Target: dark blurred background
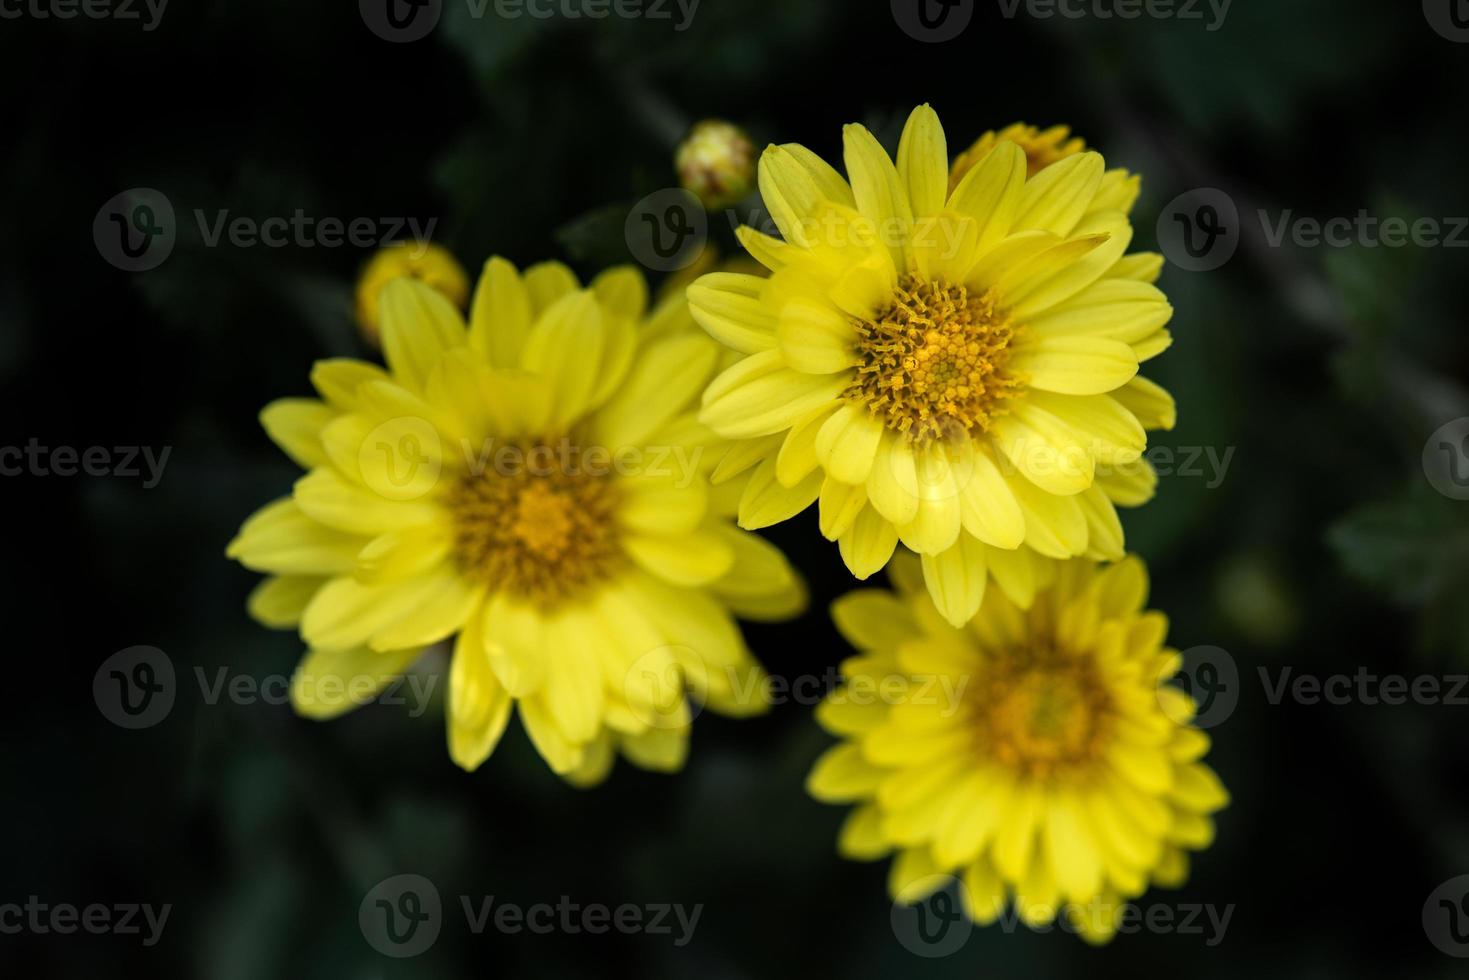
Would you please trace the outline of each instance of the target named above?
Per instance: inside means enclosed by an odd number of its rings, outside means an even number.
[[[1375,674],[1451,678],[1469,670],[1469,509],[1463,427],[1432,433],[1467,414],[1464,244],[1375,246],[1355,230],[1339,245],[1271,244],[1261,224],[1356,215],[1438,221],[1443,239],[1469,211],[1465,4],[1239,0],[1226,12],[1177,4],[1173,17],[1102,18],[1089,0],[1078,19],[969,0],[949,13],[971,18],[954,40],[925,42],[898,26],[913,12],[878,3],[703,0],[691,17],[510,18],[451,0],[426,38],[393,44],[370,30],[371,5],[204,1],[60,19],[65,0],[5,0],[0,21],[5,235],[0,243],[0,446],[172,448],[156,487],[142,476],[5,476],[5,615],[10,693],[3,712],[0,902],[173,906],[156,945],[135,934],[0,934],[0,974],[13,977],[703,976],[1135,976],[1182,970],[1195,977],[1462,976],[1469,942],[1433,941],[1422,919],[1431,892],[1469,870],[1468,705],[1270,698],[1281,677]],[[629,257],[622,221],[643,195],[674,185],[673,146],[691,121],[717,115],[745,125],[757,141],[798,141],[835,160],[843,122],[864,121],[891,147],[910,108],[933,103],[956,152],[984,130],[1015,121],[1070,124],[1110,161],[1144,174],[1134,247],[1155,248],[1159,215],[1181,194],[1214,187],[1238,208],[1239,250],[1212,271],[1164,270],[1176,342],[1148,371],[1178,396],[1180,425],[1154,442],[1178,454],[1152,505],[1124,514],[1130,547],[1145,556],[1176,647],[1222,647],[1235,670],[1235,706],[1215,724],[1212,760],[1234,796],[1184,890],[1147,893],[1140,904],[1234,906],[1223,940],[1175,931],[1129,935],[1095,951],[1073,936],[983,929],[945,958],[915,957],[893,934],[882,866],[839,861],[833,843],[845,811],[809,800],[802,779],[829,740],[799,703],[746,723],[701,716],[686,771],[671,779],[620,765],[603,787],[577,792],[548,772],[515,722],[492,760],[469,776],[447,758],[439,698],[419,715],[377,704],[330,724],[301,721],[284,705],[208,699],[195,678],[288,676],[301,651],[293,634],[267,632],[247,619],[243,600],[257,578],[222,557],[242,517],[288,488],[295,470],[262,436],[255,413],[273,397],[304,394],[314,358],[369,354],[350,321],[350,287],[368,248],[207,244],[193,214],[426,220],[473,274],[493,251],[522,264],[562,256],[585,274]],[[823,675],[847,654],[824,609],[853,584],[810,513],[771,532],[812,582],[813,606],[795,626],[750,629],[752,646],[777,676]],[[471,933],[458,896],[518,903],[703,903],[694,936]],[[358,903],[378,881],[397,872],[428,876],[445,900],[445,928],[430,952],[401,962],[378,955],[358,928]],[[138,644],[165,650],[179,677],[169,716],[135,732],[112,724],[93,700],[93,675],[110,655]],[[98,250],[92,222],[113,195],[144,186],[162,192],[176,212],[176,244],[156,269],[122,272]],[[711,216],[711,243],[730,249],[728,220]]]

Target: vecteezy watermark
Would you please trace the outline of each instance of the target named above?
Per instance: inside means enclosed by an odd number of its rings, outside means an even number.
[[[168,0],[0,0],[0,19],[7,20],[31,19],[40,20],[70,20],[79,17],[96,20],[139,21],[144,32],[151,32],[156,29],[166,9]]]
[[[1469,4],[1462,0],[1422,0],[1422,6],[1425,18],[1434,31],[1446,39],[1458,43],[1469,43]]]
[[[625,242],[634,258],[648,269],[661,272],[670,272],[685,268],[697,260],[702,252],[708,236],[708,219],[702,204],[692,192],[681,188],[666,188],[647,195],[633,206],[624,223]]]
[[[1458,958],[1469,958],[1469,874],[1456,876],[1445,882],[1433,891],[1425,902],[1422,912],[1422,922],[1426,935],[1434,947],[1447,955]]]
[[[1189,271],[1208,271],[1220,267],[1232,257],[1239,244],[1240,228],[1238,211],[1231,197],[1218,188],[1199,188],[1177,196],[1161,210],[1156,227],[1156,234],[1160,249],[1171,263]]]
[[[288,215],[236,215],[231,209],[192,209],[198,240],[205,248],[231,247],[236,248],[379,248],[403,240],[415,259],[424,253],[439,219],[420,220],[414,216],[358,217],[313,216],[298,208]],[[180,230],[172,203],[160,190],[143,187],[123,191],[105,202],[94,217],[93,238],[99,253],[107,262],[124,271],[137,272],[152,270],[168,258],[177,243]]]
[[[1325,676],[1310,674],[1295,674],[1294,668],[1287,666],[1276,669],[1272,678],[1270,669],[1263,667],[1256,668],[1267,700],[1272,705],[1278,705],[1284,700],[1307,706],[1322,704],[1337,706],[1352,704],[1397,706],[1410,703],[1420,705],[1469,706],[1469,674],[1429,675],[1376,674],[1361,666],[1352,674],[1337,673]]]
[[[895,936],[903,947],[916,955],[926,958],[941,958],[955,953],[966,944],[975,926],[965,910],[961,894],[964,888],[962,882],[950,875],[935,875],[914,884],[919,891],[932,889],[931,893],[921,900],[912,903],[894,902],[890,912],[890,925]]]
[[[232,217],[229,209],[217,210],[211,218],[202,208],[192,211],[205,247],[216,248],[223,242],[235,248],[265,247],[270,248],[335,248],[345,246],[357,248],[378,248],[403,240],[406,229],[409,255],[417,260],[425,253],[438,219],[433,217],[422,223],[414,217],[346,218],[309,216],[299,207],[289,216],[268,216],[263,219],[244,215]]]
[[[526,18],[541,20],[561,19],[568,21],[618,19],[634,19],[672,22],[675,33],[688,30],[701,0],[456,0],[462,3],[469,17],[477,21],[491,16],[503,20]],[[359,0],[359,9],[363,22],[373,34],[386,41],[404,43],[423,39],[437,26],[444,12],[444,0]]]
[[[1361,208],[1354,217],[1339,216],[1323,219],[1296,215],[1292,209],[1287,209],[1274,216],[1262,209],[1257,212],[1267,246],[1277,249],[1287,242],[1299,248],[1331,247],[1400,248],[1410,246],[1421,248],[1469,248],[1469,217],[1422,217],[1412,220],[1394,216],[1382,219]]]
[[[0,934],[72,935],[79,931],[97,935],[142,936],[143,947],[153,947],[159,942],[172,908],[171,902],[156,906],[149,903],[91,903],[80,906],[68,902],[53,903],[43,902],[38,895],[30,895],[24,903],[14,902],[0,903]]]
[[[1422,454],[1422,467],[1429,482],[1441,495],[1456,500],[1469,500],[1469,416],[1448,421],[1432,433],[1426,442]]]
[[[1235,659],[1223,648],[1210,645],[1199,645],[1183,651],[1181,665],[1173,678],[1176,688],[1166,686],[1158,688],[1161,707],[1176,722],[1206,730],[1223,723],[1232,715],[1237,706],[1241,691],[1240,677]],[[1188,696],[1190,703],[1184,706],[1166,692],[1179,689]]]
[[[683,727],[703,709],[700,701],[687,702],[686,694],[717,690],[735,704],[746,706],[775,706],[789,704],[813,707],[827,701],[855,706],[908,704],[935,708],[935,717],[948,718],[961,708],[970,675],[896,673],[883,675],[858,674],[845,678],[835,666],[821,674],[775,675],[726,665],[712,666],[692,647],[662,645],[639,656],[624,674],[623,696],[631,711],[652,728]]]
[[[320,710],[360,706],[374,702],[408,708],[410,717],[420,717],[428,708],[440,678],[433,673],[363,671],[355,674],[298,670],[293,675],[271,674],[260,676],[235,673],[223,666],[210,672],[196,665],[191,672],[202,703],[210,707],[225,703],[242,706],[298,704]],[[93,698],[103,716],[119,727],[134,730],[152,727],[169,717],[180,691],[173,662],[161,649],[149,646],[134,646],[109,656],[93,675]]]
[[[951,40],[959,36],[969,24],[974,12],[974,0],[890,0],[890,9],[895,22],[905,34],[917,41],[928,43],[937,43]]]
[[[107,658],[94,674],[93,685],[94,700],[103,716],[117,726],[127,729],[144,729],[160,723],[171,712],[176,696],[175,673],[171,659],[159,649],[149,646],[135,646],[120,651]]]
[[[120,192],[104,202],[93,219],[93,242],[104,259],[117,268],[131,272],[147,271],[160,265],[170,254],[175,244],[177,229],[172,203],[162,192],[152,188],[140,187]]]
[[[1289,208],[1275,213],[1258,208],[1254,216],[1259,225],[1260,239],[1266,247],[1329,248],[1464,248],[1469,247],[1469,217],[1381,217],[1361,208],[1353,216],[1339,215],[1323,218],[1301,215]],[[1238,208],[1229,194],[1217,188],[1198,188],[1175,197],[1160,213],[1156,229],[1160,248],[1171,263],[1190,271],[1210,271],[1225,264],[1237,249],[1243,229]]]
[[[993,925],[1008,935],[1023,927],[1038,933],[1061,932],[1076,934],[1105,932],[1110,925],[1117,935],[1144,933],[1202,937],[1205,947],[1217,947],[1223,940],[1236,905],[1156,902],[1111,902],[1097,898],[1085,903],[1070,902],[1049,906],[1027,907],[1025,919],[1013,901],[998,909]],[[929,959],[953,955],[966,944],[974,928],[964,906],[972,908],[976,896],[965,896],[965,884],[950,874],[937,874],[910,885],[911,894],[925,896],[915,902],[896,901],[891,909],[890,923],[896,938],[909,951]]]
[[[1213,33],[1223,26],[1233,0],[996,0],[1002,16],[1013,20],[1019,13],[1035,19],[1046,20],[1058,17],[1070,20],[1092,19],[1099,20],[1134,20],[1143,19],[1205,22],[1205,31]]]
[[[49,447],[41,445],[37,438],[32,437],[25,446],[0,446],[0,476],[69,477],[80,476],[131,478],[143,477],[142,487],[152,489],[158,485],[172,449],[167,445],[157,452],[151,447],[127,446],[111,447],[95,446],[79,448],[72,446]]]
[[[1155,444],[1149,446],[1137,457],[1152,467],[1156,475],[1161,478],[1201,479],[1205,489],[1216,489],[1223,484],[1237,447],[1233,446],[1222,447],[1195,445],[1174,446]],[[1095,464],[1096,475],[1107,475],[1126,472],[1139,463],[1132,460],[1107,460],[1103,458]],[[1005,471],[1014,466],[1006,457],[1000,468]]]
[[[565,935],[618,933],[670,936],[675,947],[685,947],[692,938],[703,910],[703,904],[688,906],[678,903],[623,904],[581,903],[564,894],[557,901],[526,904],[506,902],[493,895],[459,895],[458,904],[468,931],[475,936],[491,931],[503,934]],[[366,942],[375,950],[394,959],[420,955],[435,943],[445,924],[444,904],[434,883],[420,874],[398,874],[377,884],[364,897],[359,907],[359,926]]]

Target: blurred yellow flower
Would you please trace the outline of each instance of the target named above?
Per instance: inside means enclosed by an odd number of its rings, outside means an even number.
[[[1021,920],[1035,928],[1062,916],[1092,943],[1111,939],[1126,902],[1154,884],[1174,888],[1188,876],[1188,851],[1209,847],[1216,833],[1211,815],[1230,800],[1217,775],[1201,760],[1211,743],[1193,724],[1194,702],[1168,680],[1179,670],[1181,655],[1163,645],[1168,623],[1161,613],[1146,611],[1147,571],[1135,557],[1104,568],[1082,559],[1056,563],[1056,578],[1026,612],[992,589],[974,620],[959,628],[947,624],[926,594],[915,561],[905,555],[890,566],[897,593],[872,589],[851,593],[833,604],[834,621],[860,653],[843,664],[843,684],[817,709],[819,723],[845,741],[820,757],[808,779],[809,792],[820,801],[859,804],[840,831],[839,852],[860,861],[895,853],[888,884],[895,901],[916,902],[942,885],[947,875],[959,876],[969,917],[981,925],[995,921],[1010,903]]]
[[[341,714],[404,671],[427,645],[454,638],[447,702],[449,750],[457,764],[472,770],[489,757],[514,707],[548,765],[578,785],[601,780],[619,751],[640,767],[673,771],[685,758],[691,715],[689,700],[733,716],[757,713],[767,706],[763,676],[733,618],[783,619],[802,610],[804,587],[777,548],[733,526],[733,501],[710,489],[708,474],[725,446],[695,418],[696,400],[725,352],[694,326],[680,294],[647,312],[647,284],[632,267],[610,269],[583,288],[566,266],[547,262],[520,273],[502,258],[487,263],[466,322],[445,296],[410,278],[395,279],[381,291],[383,339],[388,370],[350,359],[319,361],[311,374],[320,399],[285,399],[266,406],[261,419],[271,438],[308,471],[291,494],[248,519],[227,554],[272,577],[252,597],[251,610],[266,625],[298,628],[309,649],[291,688],[296,710],[315,718]],[[358,681],[357,697],[324,696],[323,677],[337,692]]]
[[[837,542],[850,571],[863,578],[886,564],[899,541],[920,555],[931,596],[949,622],[962,625],[979,609],[990,576],[1015,601],[1025,606],[1048,573],[1041,558],[1121,558],[1125,544],[1115,505],[1137,505],[1151,497],[1157,477],[1141,458],[1146,429],[1173,426],[1172,396],[1137,373],[1140,364],[1168,347],[1171,306],[1153,283],[1162,262],[1156,255],[1126,256],[1137,179],[1106,168],[1096,152],[1072,153],[1031,177],[1026,153],[1010,140],[997,140],[950,191],[945,136],[934,110],[921,105],[908,119],[894,164],[866,128],[845,127],[846,179],[804,146],[767,147],[758,167],[761,196],[784,240],[742,227],[739,240],[771,275],[705,274],[687,290],[693,315],[710,334],[744,356],[709,385],[700,417],[722,436],[740,441],[716,474],[721,480],[749,468],[739,512],[741,527],[756,528],[787,519],[819,499],[822,533]]]
[[[447,249],[433,242],[401,242],[388,245],[374,253],[364,266],[359,276],[355,291],[356,320],[363,337],[374,348],[381,347],[380,297],[383,287],[389,282],[402,278],[415,279],[440,292],[458,309],[462,311],[468,299],[469,283],[464,269]]]

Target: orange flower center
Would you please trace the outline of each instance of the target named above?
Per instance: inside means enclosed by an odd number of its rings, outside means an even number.
[[[1008,654],[992,661],[992,671],[978,687],[975,703],[979,721],[979,737],[985,754],[1022,774],[1040,778],[1095,762],[1103,753],[1112,713],[1112,699],[1090,658],[1076,658],[1049,652]]]
[[[918,441],[988,429],[993,418],[1007,410],[1006,402],[1017,392],[1018,382],[1005,371],[1014,332],[1008,318],[989,293],[973,297],[964,286],[907,275],[900,282],[892,305],[874,320],[858,324],[860,363],[847,397],[864,404],[890,428]]]
[[[463,476],[446,497],[454,522],[454,556],[465,575],[549,607],[608,577],[622,560],[614,522],[617,494],[608,476],[588,473],[572,463],[580,455],[556,457],[549,442],[518,445],[518,452],[496,456],[495,466],[482,472]]]

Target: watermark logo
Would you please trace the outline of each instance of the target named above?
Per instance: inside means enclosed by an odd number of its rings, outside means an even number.
[[[1469,875],[1460,875],[1445,882],[1430,894],[1423,907],[1422,920],[1426,935],[1434,947],[1447,955],[1458,958],[1469,958]]]
[[[1432,433],[1425,444],[1422,455],[1422,466],[1429,483],[1443,496],[1456,500],[1469,500],[1469,417],[1462,417],[1446,423]]]
[[[1306,673],[1297,675],[1292,667],[1286,666],[1276,670],[1274,679],[1265,667],[1258,667],[1259,679],[1269,705],[1279,705],[1287,698],[1295,704],[1310,706],[1321,704],[1340,706],[1355,704],[1370,706],[1399,706],[1409,703],[1428,706],[1440,705],[1466,707],[1469,703],[1469,674],[1431,675],[1374,674],[1364,666],[1351,675],[1339,673],[1324,676]]]
[[[526,906],[491,895],[457,895],[465,929],[475,937],[490,931],[508,935],[527,933],[535,935],[620,933],[671,936],[674,947],[684,947],[691,941],[704,908],[701,903],[690,906],[676,903],[624,904],[581,903],[564,894],[554,903],[538,902]],[[417,874],[398,874],[379,883],[365,895],[359,907],[359,927],[369,946],[383,955],[399,959],[421,955],[435,944],[447,920],[438,890],[428,878]]]
[[[105,202],[94,217],[93,228],[94,243],[104,259],[122,271],[139,272],[151,270],[167,259],[175,244],[177,231],[174,211],[171,202],[162,192],[152,188],[140,187],[123,191]]]
[[[436,941],[442,926],[442,908],[440,896],[434,884],[424,876],[415,874],[401,874],[383,880],[366,894],[359,908],[359,926],[365,939],[374,950],[392,958],[410,958],[426,952]]]
[[[142,947],[150,948],[158,944],[173,907],[170,902],[156,906],[150,903],[122,903],[114,904],[92,903],[82,906],[67,902],[53,903],[43,901],[38,895],[30,895],[25,903],[11,902],[0,904],[0,935],[15,935],[26,933],[37,935],[74,935],[79,931],[94,935],[140,936]]]
[[[994,913],[994,926],[1008,936],[1024,926],[1035,933],[1101,934],[1111,932],[1121,935],[1144,933],[1201,937],[1208,948],[1222,943],[1236,905],[1156,902],[1141,906],[1130,902],[1107,901],[1099,896],[1085,902],[1041,903],[1031,904],[1023,917],[1014,901],[985,910]],[[965,945],[974,930],[967,908],[982,897],[968,892],[964,883],[951,875],[937,874],[914,881],[905,891],[906,897],[925,896],[908,902],[901,898],[892,907],[890,919],[895,938],[909,951],[926,959],[952,955]]]
[[[569,21],[617,19],[640,19],[672,22],[675,33],[689,29],[701,0],[462,0],[466,14],[471,20],[479,21],[491,16],[499,20],[516,20],[526,17],[536,20],[564,19]],[[391,43],[404,43],[420,40],[432,32],[443,16],[444,0],[359,0],[359,10],[364,23],[373,34]]]
[[[972,18],[974,10],[974,0],[890,0],[890,7],[894,20],[901,30],[911,38],[924,43],[939,43],[954,39],[966,29]]]
[[[191,674],[201,704],[212,708],[223,703],[248,707],[258,705],[281,707],[294,703],[303,710],[334,712],[373,703],[406,708],[414,719],[428,710],[440,679],[440,674],[405,670],[352,673],[298,669],[293,675],[269,674],[260,676],[236,673],[223,666],[210,673],[196,665]],[[93,681],[94,700],[103,716],[124,729],[140,729],[155,726],[169,717],[180,691],[187,691],[190,685],[177,683],[173,660],[159,648],[138,645],[113,654],[98,668]]]
[[[1069,20],[1093,19],[1102,21],[1147,19],[1186,22],[1207,20],[1205,31],[1212,33],[1223,27],[1233,0],[997,0],[1002,17],[1013,20],[1022,10],[1029,18],[1047,20],[1058,17]]]
[[[973,930],[973,923],[965,911],[959,895],[962,887],[958,880],[948,875],[933,875],[913,883],[914,893],[931,892],[924,899],[910,903],[894,902],[890,914],[890,922],[893,933],[903,947],[916,955],[926,958],[938,958],[953,954],[965,945]]]
[[[1355,214],[1320,217],[1300,214],[1288,207],[1277,212],[1257,208],[1250,220],[1259,224],[1259,241],[1272,250],[1288,246],[1304,249],[1327,248],[1469,248],[1469,217],[1461,216],[1379,216],[1362,207]],[[1160,247],[1170,262],[1189,271],[1209,271],[1224,265],[1235,253],[1244,226],[1233,198],[1218,188],[1200,188],[1182,194],[1162,209],[1156,230]]]
[[[1469,42],[1469,0],[1422,0],[1423,13],[1427,21],[1434,31],[1447,40],[1458,43]]]
[[[62,477],[67,478],[82,475],[91,477],[142,478],[142,489],[152,489],[158,486],[173,448],[168,445],[157,451],[147,446],[87,447],[42,445],[34,436],[24,446],[0,446],[0,476]]]
[[[1193,717],[1173,717],[1178,724],[1190,724],[1205,731],[1222,723],[1232,715],[1237,706],[1240,694],[1240,679],[1236,662],[1226,650],[1217,646],[1201,645],[1182,651],[1182,666],[1172,680],[1191,698],[1194,708]],[[1161,701],[1165,713],[1172,717],[1175,711],[1174,703],[1166,698]]]
[[[419,40],[426,36],[436,27],[442,14],[442,0],[359,0],[359,9],[363,22],[371,32],[383,40],[393,43],[405,43]]]
[[[685,268],[694,262],[702,252],[707,238],[707,216],[697,197],[683,188],[665,188],[643,197],[630,211],[624,225],[625,240],[634,258],[648,269],[661,272],[670,272]]]
[[[233,215],[229,209],[192,208],[192,228],[203,248],[268,248],[379,248],[402,243],[416,259],[426,251],[438,219],[421,220],[409,216],[357,217],[315,216],[298,207],[291,213],[264,216]],[[181,231],[171,201],[162,192],[152,188],[134,188],[115,195],[100,208],[93,220],[94,243],[105,261],[126,272],[144,272],[160,266],[173,251]]]
[[[80,16],[93,20],[139,21],[144,33],[150,33],[158,27],[169,0],[4,0],[0,5],[0,20],[15,20],[27,18],[38,20],[71,20]]]
[[[174,668],[170,658],[160,649],[150,646],[134,646],[115,653],[104,661],[95,673],[93,681],[93,696],[99,710],[105,718],[121,728],[133,730],[148,728],[164,720],[172,710],[177,692]]]
[[[1189,271],[1202,272],[1219,268],[1232,257],[1239,244],[1240,226],[1238,211],[1231,197],[1218,188],[1197,188],[1174,198],[1162,211],[1157,222],[1156,233],[1160,248],[1170,263]]]
[[[436,428],[425,419],[413,417],[399,417],[382,423],[369,432],[359,447],[359,466],[366,482],[372,490],[389,500],[402,501],[416,499],[430,492],[438,482],[442,466],[441,444]]]
[[[660,646],[637,657],[624,676],[623,693],[631,711],[644,723],[655,729],[683,729],[703,710],[702,700],[688,698],[687,691],[708,691],[710,678],[704,658],[691,648],[684,646]],[[745,692],[753,699],[758,696],[755,692]]]

